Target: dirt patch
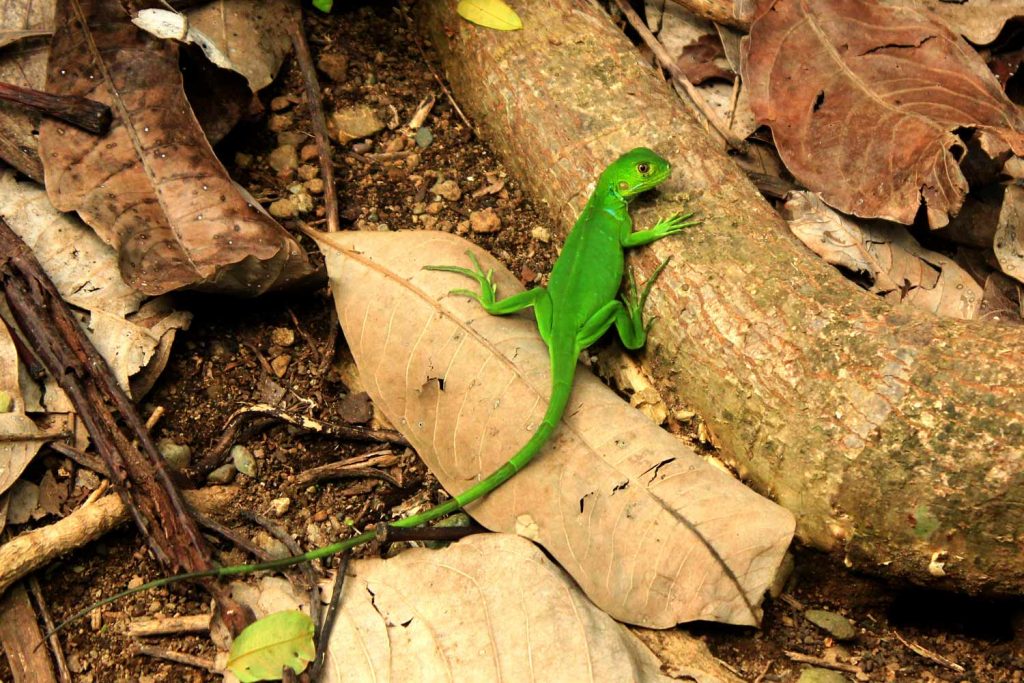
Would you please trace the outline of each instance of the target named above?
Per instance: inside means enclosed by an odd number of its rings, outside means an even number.
[[[323,76],[326,112],[367,105],[385,125],[381,131],[334,148],[343,227],[370,230],[434,229],[461,232],[495,254],[528,285],[541,283],[557,252],[544,218],[526,200],[518,186],[441,92],[433,63],[423,61],[405,22],[392,6],[374,6],[307,18],[307,27],[315,61],[326,55],[333,79]],[[749,680],[795,681],[802,667],[785,652],[830,658],[859,667],[867,680],[1020,681],[1024,660],[1013,648],[1013,619],[1021,606],[891,589],[879,582],[855,576],[829,558],[802,551],[788,598],[769,604],[761,631],[697,625],[688,629],[706,640],[716,655]],[[232,411],[254,403],[281,403],[286,411],[336,423],[361,422],[355,388],[347,384],[344,338],[337,339],[331,301],[325,289],[244,301],[182,296],[182,306],[196,312],[191,329],[180,336],[167,371],[142,406],[144,416],[161,406],[166,412],[153,434],[191,447],[195,464],[218,443]],[[270,516],[306,549],[332,542],[380,519],[440,500],[438,486],[410,450],[311,435],[275,421],[264,421],[241,433],[234,442],[246,446],[256,464],[253,476],[235,475],[243,493],[237,507]],[[135,643],[121,634],[128,617],[201,613],[209,608],[202,590],[175,586],[135,596],[68,630],[63,641],[77,681],[146,680],[150,681],[217,680],[211,673],[134,654]],[[264,98],[272,114],[239,128],[218,149],[235,177],[266,205],[293,194],[301,172],[279,173],[268,164],[271,154],[297,132],[298,151],[312,140],[294,63]],[[135,531],[125,528],[49,567],[40,577],[54,618],[62,619],[86,603],[120,590],[131,581],[161,574]],[[394,452],[398,462],[384,469],[401,487],[378,479],[342,480],[295,488],[295,476],[308,468],[380,449]],[[853,641],[839,642],[802,617],[810,607],[845,615],[857,629]],[[213,648],[205,636],[152,639],[155,645],[210,659]],[[964,666],[962,674],[915,653],[899,637]],[[403,128],[431,95],[437,100],[423,124],[428,133]],[[42,458],[28,476],[41,477],[44,469],[74,471],[69,463],[53,455]],[[213,538],[225,565],[252,559],[225,542]],[[202,486],[207,474],[192,468],[181,474],[182,486]],[[229,522],[247,536],[258,535],[256,525],[235,519]],[[288,498],[287,511],[277,514],[271,500]],[[11,679],[5,658],[0,658],[0,680]],[[316,225],[324,220],[313,212],[305,218]],[[373,554],[379,549],[367,545],[359,554]]]

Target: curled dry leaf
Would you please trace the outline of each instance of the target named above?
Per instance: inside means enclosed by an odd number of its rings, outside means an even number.
[[[10,488],[34,457],[44,442],[38,438],[40,431],[34,422],[26,414],[25,404],[20,387],[18,357],[11,334],[4,321],[0,318],[0,434],[3,438],[0,442],[0,496]],[[0,522],[0,530],[4,526]]]
[[[983,45],[993,42],[998,36],[1006,22],[1015,17],[1024,17],[1024,5],[1018,0],[960,0],[956,1],[944,0],[883,0],[883,4],[895,7],[922,8],[935,13],[952,29],[977,45]]]
[[[567,576],[530,542],[510,534],[483,534],[470,536],[442,550],[410,549],[391,559],[354,560],[345,582],[340,611],[328,645],[323,681],[527,681],[534,680],[667,682],[673,679],[660,673],[660,662],[642,642],[589,602]]]
[[[861,0],[776,0],[756,18],[745,46],[743,74],[751,89],[751,106],[759,121],[770,126],[780,154],[793,175],[832,206],[856,216],[884,218],[906,224],[912,223],[923,199],[931,227],[942,227],[960,207],[968,185],[957,162],[966,147],[956,133],[961,129],[975,129],[986,152],[995,158],[1009,149],[1024,155],[1024,115],[1008,100],[984,62],[966,42],[928,14],[909,8],[892,8]]]
[[[946,317],[972,319],[978,316],[983,298],[983,288],[958,264],[944,255],[922,248],[902,226],[883,224],[879,222],[859,224],[835,212],[811,192],[790,192],[784,208],[785,216],[793,233],[810,249],[830,263],[870,277],[872,281],[869,290],[891,301],[909,304]]]
[[[54,6],[52,1],[30,2],[26,0],[0,0],[0,30],[9,35],[21,35],[20,39],[0,50],[0,82],[41,90],[44,86],[49,44],[49,32],[52,28]],[[4,102],[0,104],[0,158],[37,182],[43,182],[43,168],[36,149],[37,144],[36,133],[40,120],[40,114]]]
[[[698,618],[746,625],[758,623],[760,601],[786,550],[795,524],[791,514],[704,463],[697,454],[628,405],[582,368],[560,428],[527,468],[467,510],[490,529],[521,534],[545,546],[597,605],[621,621],[661,628]],[[449,492],[460,492],[498,467],[525,443],[540,420],[550,392],[547,349],[527,316],[492,317],[464,297],[447,295],[449,289],[468,286],[461,276],[422,270],[425,265],[469,263],[465,252],[471,248],[485,268],[494,268],[496,283],[504,296],[522,290],[517,280],[489,255],[452,234],[415,231],[394,233],[332,233],[316,237],[326,257],[339,319],[367,389],[379,409],[406,436]]]
[[[1024,187],[1012,183],[1006,187],[993,244],[993,248],[1002,272],[1024,283]]]
[[[48,91],[88,97],[111,105],[116,118],[108,135],[100,139],[59,122],[44,120],[39,136],[49,198],[59,210],[76,211],[102,238],[118,250],[121,275],[135,289],[152,295],[186,287],[252,296],[293,282],[311,271],[303,250],[276,222],[241,195],[214,154],[185,99],[178,67],[178,50],[172,42],[157,40],[133,26],[126,8],[114,0],[61,0],[58,4],[56,26],[47,73]],[[83,10],[87,27],[76,13],[75,6]]]
[[[13,172],[0,172],[0,213],[14,230],[28,245],[67,303],[71,305],[90,338],[110,366],[122,387],[137,397],[145,393],[162,370],[177,330],[187,328],[191,317],[188,312],[175,310],[165,296],[150,300],[125,284],[117,271],[117,255],[77,218],[55,211],[41,188],[31,183],[17,181]],[[145,383],[130,382],[128,378],[144,373]]]

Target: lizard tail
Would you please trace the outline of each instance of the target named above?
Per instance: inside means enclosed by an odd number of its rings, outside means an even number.
[[[448,501],[419,514],[397,520],[391,526],[402,527],[415,527],[461,509],[497,488],[526,466],[550,438],[564,414],[572,389],[576,362],[580,351],[573,349],[568,353],[559,353],[552,348],[551,361],[552,389],[547,408],[537,429],[515,455],[485,478]]]

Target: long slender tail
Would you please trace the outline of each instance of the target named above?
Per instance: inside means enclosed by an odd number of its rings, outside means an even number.
[[[551,348],[552,389],[547,408],[540,424],[529,440],[505,463],[485,478],[448,501],[422,513],[398,520],[392,525],[398,527],[415,527],[460,509],[494,490],[526,466],[549,439],[561,419],[570,396],[575,372],[575,365],[579,352],[574,346],[566,350]]]
[[[422,513],[398,520],[392,526],[407,528],[418,526],[458,510],[482,497],[504,483],[529,463],[551,436],[562,417],[571,393],[579,350],[571,343],[564,348],[551,348],[552,391],[542,421],[530,439],[504,464],[484,479],[451,499]],[[118,593],[83,608],[55,627],[47,636],[82,618],[95,609],[133,594],[187,580],[238,575],[282,568],[326,557],[349,550],[374,539],[378,534],[373,530],[339,542],[298,555],[261,563],[237,565],[164,577]]]

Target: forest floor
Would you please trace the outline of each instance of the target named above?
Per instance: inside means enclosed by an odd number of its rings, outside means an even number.
[[[363,105],[404,125],[429,95],[437,98],[418,140],[387,126],[367,139],[334,148],[343,228],[371,230],[435,229],[460,232],[496,255],[528,286],[540,283],[557,253],[543,214],[534,208],[483,141],[476,138],[440,88],[428,45],[425,61],[407,24],[396,10],[384,3],[306,19],[314,61],[331,54],[332,77],[321,74],[326,112]],[[788,652],[839,663],[837,674],[849,680],[1021,682],[1024,668],[1021,639],[1014,640],[1014,619],[1021,619],[1022,605],[890,586],[880,580],[852,574],[833,558],[797,548],[794,571],[782,598],[767,602],[763,626],[758,630],[699,624],[683,628],[706,641],[713,653],[746,681],[796,681],[805,667]],[[364,424],[373,410],[352,382],[351,361],[336,327],[330,296],[324,288],[242,301],[191,295],[178,302],[196,315],[189,330],[178,337],[169,366],[152,392],[141,402],[144,417],[160,406],[166,411],[153,436],[191,447],[195,462],[219,440],[230,415],[241,406],[273,402],[290,411],[337,423]],[[444,495],[411,450],[382,443],[359,443],[305,433],[276,421],[265,421],[237,436],[255,459],[255,476],[235,475],[234,482],[243,491],[235,506],[267,515],[305,548],[322,545],[416,504],[439,501]],[[219,678],[207,672],[137,654],[137,643],[121,633],[128,617],[200,613],[209,607],[201,590],[177,587],[134,596],[67,630],[62,639],[76,681],[201,681]],[[299,71],[292,62],[266,95],[267,115],[244,124],[217,148],[236,180],[266,204],[287,196],[296,172],[280,174],[267,164],[272,151],[298,132],[308,145],[312,142]],[[40,572],[43,593],[56,620],[137,580],[161,575],[138,533],[124,527]],[[384,468],[403,488],[379,479],[343,479],[295,488],[295,476],[309,468],[378,450],[393,452],[395,464]],[[806,609],[823,609],[842,615],[856,627],[853,639],[841,641],[803,618]],[[157,646],[212,658],[210,639],[203,635],[152,639]],[[68,466],[53,453],[38,460],[28,476]],[[232,521],[260,545],[272,545],[257,525]],[[251,559],[222,542],[219,557],[226,565]],[[203,486],[205,478],[185,470],[181,480],[185,487]],[[10,680],[6,660],[0,656],[0,680]],[[679,438],[697,439],[694,423]],[[359,552],[371,555],[380,549],[370,545]],[[82,502],[73,491],[67,507]],[[305,220],[322,226],[312,213]]]

